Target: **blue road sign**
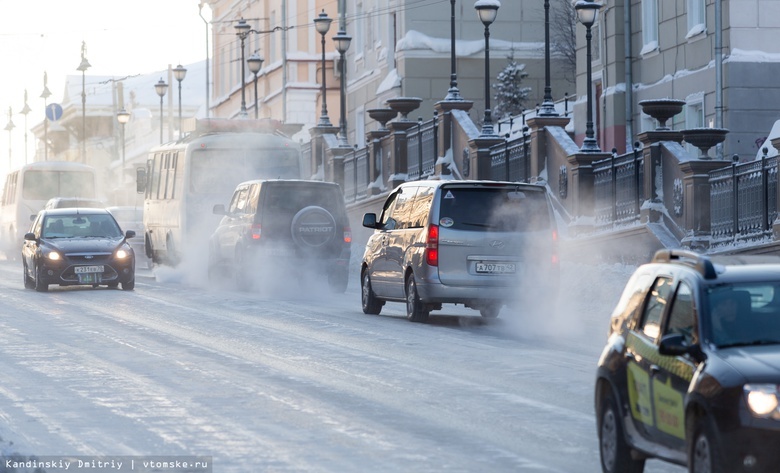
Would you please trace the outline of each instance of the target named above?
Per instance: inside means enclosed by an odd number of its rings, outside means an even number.
[[[56,121],[60,119],[63,113],[63,109],[60,105],[56,103],[52,103],[47,106],[45,114],[47,118],[51,121]]]

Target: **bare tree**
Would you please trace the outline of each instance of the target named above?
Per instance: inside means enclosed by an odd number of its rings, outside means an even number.
[[[576,73],[576,31],[577,17],[573,2],[570,0],[550,0],[550,47],[551,53],[563,58],[563,66],[564,78],[571,83],[575,83]]]

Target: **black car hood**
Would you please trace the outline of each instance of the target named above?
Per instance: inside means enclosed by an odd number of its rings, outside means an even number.
[[[93,238],[64,238],[46,239],[45,242],[49,247],[63,253],[98,252],[104,252],[108,253],[112,252],[123,242],[123,238],[101,238],[95,237]]]
[[[780,344],[776,345],[771,345],[729,348],[720,350],[719,354],[723,361],[729,365],[747,379],[752,380],[758,378],[764,378],[780,380]]]

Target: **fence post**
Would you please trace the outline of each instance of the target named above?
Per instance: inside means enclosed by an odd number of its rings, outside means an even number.
[[[640,174],[639,159],[641,151],[640,150],[641,143],[637,141],[634,144],[634,168],[635,190],[635,214],[638,220],[640,216],[641,203],[642,195],[640,189]]]
[[[761,165],[762,187],[762,224],[764,232],[766,232],[770,229],[768,200],[769,196],[768,181],[768,171],[766,166],[766,162],[768,149],[766,147],[762,149]]]
[[[733,202],[733,222],[732,239],[736,241],[739,231],[739,199],[738,195],[739,189],[736,167],[739,159],[739,156],[735,154],[732,158],[732,180]]]
[[[613,147],[610,161],[611,190],[612,210],[612,224],[614,225],[617,221],[617,178],[616,174],[615,161],[617,157],[617,149]]]

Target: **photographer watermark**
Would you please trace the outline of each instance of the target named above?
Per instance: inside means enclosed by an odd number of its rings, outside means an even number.
[[[212,473],[212,456],[206,456],[9,456],[0,457],[0,471],[19,473],[51,473],[64,471],[82,473],[136,472],[143,473],[161,472],[168,473]]]

